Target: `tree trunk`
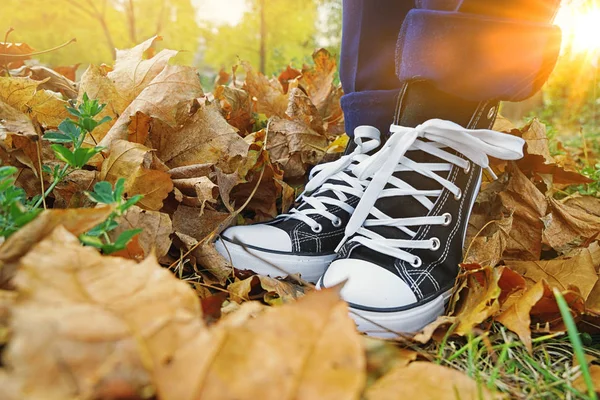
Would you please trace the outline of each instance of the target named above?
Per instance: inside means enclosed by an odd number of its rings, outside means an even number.
[[[260,47],[259,51],[260,63],[260,72],[264,74],[266,73],[266,39],[267,31],[265,13],[265,0],[260,0]]]
[[[132,43],[132,44],[137,45],[136,28],[135,20],[134,7],[133,0],[129,0],[127,10],[127,16],[128,24],[129,36]]]

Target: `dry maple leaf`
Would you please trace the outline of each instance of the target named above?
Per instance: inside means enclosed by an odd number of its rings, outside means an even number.
[[[271,121],[269,127],[267,148],[272,160],[282,166],[286,179],[302,177],[306,174],[308,166],[315,165],[319,163],[322,159],[328,146],[328,142],[326,137],[316,132],[302,122],[297,120],[288,120],[274,117]]]
[[[161,36],[154,36],[131,49],[121,50],[117,50],[115,64],[113,70],[108,73],[108,78],[112,81],[122,97],[131,101],[138,97],[163,70],[167,66],[170,59],[179,53],[175,50],[164,49],[156,54],[150,54],[150,51],[157,41],[163,40]]]
[[[545,226],[543,234],[543,242],[559,252],[560,253],[566,253],[574,247],[579,246],[587,240],[595,237],[600,234],[600,215],[595,214],[600,208],[600,199],[589,197],[585,204],[585,209],[577,205],[577,199],[563,203],[552,198],[548,199],[549,206],[548,214],[544,216],[543,221]]]
[[[269,153],[260,149],[255,149],[259,146],[256,143],[252,145],[248,155],[249,162],[256,162],[245,176],[246,182],[239,184],[232,188],[229,194],[229,199],[239,207],[249,201],[245,210],[254,212],[257,220],[264,220],[271,219],[278,215],[277,205],[277,201],[281,196],[283,192],[283,187],[282,185],[284,173],[280,170],[276,164],[271,163]],[[261,134],[260,131],[254,134]],[[251,138],[251,135],[245,139]],[[222,198],[226,200],[227,196]]]
[[[284,92],[280,82],[274,78],[270,80],[261,73],[254,70],[248,62],[242,62],[242,66],[246,72],[245,87],[255,105],[255,112],[264,114],[268,117],[277,116],[284,118],[288,105],[288,97]]]
[[[434,321],[425,327],[423,328],[422,332],[420,332],[411,338],[411,340],[417,343],[425,344],[429,342],[433,337],[437,342],[441,342],[446,335],[450,327],[456,323],[456,317],[441,315]]]
[[[552,260],[530,261],[506,261],[506,265],[510,268],[524,276],[531,286],[535,283],[545,280],[551,287],[555,287],[562,291],[567,290],[573,286],[579,289],[584,300],[586,300],[598,280],[598,276],[597,269],[600,265],[595,265],[589,249],[585,249],[572,257],[566,256]]]
[[[600,317],[600,276],[599,279],[589,295],[587,300],[585,304],[587,313]]]
[[[252,103],[249,94],[244,90],[236,88],[224,86],[218,86],[214,93],[215,100],[219,102],[221,112],[229,124],[237,129],[240,135],[244,136],[252,132],[252,127],[255,121],[252,112]]]
[[[190,236],[180,232],[175,232],[175,236],[181,244],[178,247],[185,252],[190,252],[187,259],[195,266],[194,271],[201,275],[204,282],[209,284],[213,283],[225,286],[228,280],[232,275],[234,270],[232,265],[216,250],[213,243],[207,242],[202,243]]]
[[[178,280],[151,258],[140,263],[113,257],[103,257],[95,249],[82,247],[77,238],[59,226],[21,259],[15,283],[20,295],[11,310],[11,328],[13,335],[4,357],[9,375],[8,383],[0,389],[15,388],[27,399],[104,398],[122,398],[145,397],[153,391],[157,377],[172,361],[175,354],[191,340],[205,333],[198,299],[185,283]],[[163,394],[158,386],[159,395]]]
[[[267,303],[272,305],[292,302],[303,296],[305,292],[304,288],[296,283],[291,281],[275,279],[267,276],[262,276],[256,275],[243,280],[237,280],[226,288],[230,294],[233,301],[241,302],[250,299],[258,299],[259,296]],[[253,296],[249,296],[252,291]]]
[[[319,49],[313,53],[312,57],[314,62],[314,67],[304,66],[302,71],[302,75],[299,79],[301,84],[308,94],[314,105],[321,111],[326,107],[333,89],[333,83],[335,74],[337,70],[337,63],[334,56],[333,58],[328,51],[324,49]]]
[[[21,398],[25,390],[29,399],[146,397],[155,394],[162,400],[229,399],[358,399],[365,383],[365,355],[361,337],[357,334],[346,305],[335,290],[322,291],[305,297],[296,303],[249,314],[239,311],[208,330],[202,325],[198,300],[193,291],[150,258],[139,264],[113,257],[102,257],[94,249],[82,247],[74,236],[59,227],[22,259],[16,283],[21,295],[12,307],[11,327],[13,336],[6,352],[6,370],[0,376],[3,381],[0,391],[17,393]]]
[[[57,127],[64,119],[70,117],[66,109],[69,104],[50,91],[41,89],[38,87],[49,79],[42,81],[37,81],[27,77],[0,77],[0,100],[24,113],[34,120],[34,118],[41,124],[48,127]]]
[[[10,70],[11,69],[18,68],[23,65],[23,61],[30,59],[30,53],[33,53],[35,50],[26,43],[20,43],[0,42],[0,67],[6,67]]]
[[[478,236],[474,238],[468,237],[465,243],[466,247],[464,263],[469,264],[479,264],[493,267],[499,264],[508,245],[508,241],[512,227],[513,220],[512,216],[498,220],[492,220],[484,229]]]
[[[77,64],[62,66],[53,66],[52,69],[59,74],[68,79],[72,81],[76,81],[77,70],[78,70],[81,63],[77,63]]]
[[[600,366],[595,364],[589,366],[589,370],[594,387],[596,393],[600,393]],[[582,373],[573,383],[573,387],[578,390],[582,393],[586,393],[588,390],[588,386]]]
[[[110,233],[111,239],[115,240],[124,230],[135,229],[142,229],[142,232],[136,236],[144,258],[149,256],[152,252],[159,260],[168,253],[172,241],[170,236],[173,231],[172,223],[169,215],[161,212],[144,210],[137,206],[133,206],[119,219],[119,227]]]
[[[165,124],[155,123],[149,138],[152,147],[156,149],[158,157],[167,165],[172,168],[198,164],[213,163],[227,173],[234,172],[245,162],[248,150],[248,144],[236,133],[234,129],[223,117],[215,104],[200,103],[195,99],[187,110],[185,118],[181,118],[181,126],[171,127]]]
[[[238,312],[231,315],[232,321],[225,320],[211,329],[215,333],[222,333],[221,340],[213,347],[214,353],[197,360],[195,364],[207,364],[201,379],[194,378],[196,390],[178,399],[249,399],[278,400],[283,399],[330,400],[359,399],[365,383],[365,355],[361,336],[356,333],[354,325],[348,314],[347,305],[340,300],[335,290],[314,292],[291,304],[279,307],[268,308],[252,319],[240,318]],[[177,380],[180,385],[188,380],[187,376]]]
[[[167,65],[139,94],[126,108],[100,142],[99,145],[110,147],[113,141],[127,139],[131,135],[130,126],[137,113],[142,113],[155,120],[159,120],[171,127],[175,127],[181,122],[178,118],[179,110],[183,105],[204,94],[195,68],[189,67]]]
[[[118,117],[125,109],[129,104],[131,100],[123,98],[120,93],[111,80],[107,75],[108,72],[106,68],[93,65],[90,65],[82,76],[79,85],[79,96],[80,102],[85,92],[90,99],[94,99],[98,100],[100,104],[106,104],[106,106],[98,116],[98,118],[110,117],[112,120],[97,127],[91,134],[94,140],[88,139],[90,145],[101,141],[109,130],[114,124]]]
[[[504,309],[495,319],[509,329],[517,334],[530,353],[532,352],[531,326],[531,316],[530,318],[531,309],[542,299],[544,292],[544,282],[539,282],[524,293],[518,294],[505,305]]]
[[[535,176],[549,182],[553,186],[559,189],[574,184],[591,183],[593,181],[574,170],[567,165],[560,165],[557,160],[550,154],[549,140],[546,133],[546,126],[536,119],[519,130],[515,130],[514,133],[519,135],[526,141],[525,156],[517,162],[520,169],[528,176],[533,177]],[[544,179],[545,174],[548,178]]]
[[[0,246],[0,288],[4,287],[12,278],[16,270],[19,260],[23,256],[37,243],[41,241],[48,235],[58,226],[62,226],[70,232],[76,235],[84,233],[105,220],[112,213],[112,208],[108,206],[84,209],[48,210],[43,211],[38,217],[11,236]]]
[[[322,118],[317,109],[305,92],[298,88],[292,88],[289,93],[289,100],[288,107],[286,111],[286,114],[289,119],[301,122],[312,130],[324,136],[324,123]]]
[[[465,335],[471,333],[473,328],[497,314],[500,309],[501,301],[508,296],[508,293],[525,288],[525,283],[520,276],[506,267],[493,268],[489,267],[481,267],[476,264],[471,265],[461,265],[466,272],[457,285],[456,294],[453,300],[457,305],[451,304],[452,315],[456,317],[457,326],[455,332],[459,335]]]
[[[94,206],[94,204],[85,193],[87,191],[93,190],[96,179],[97,171],[81,170],[74,170],[60,183],[55,188],[52,193],[55,199],[53,204],[53,208],[81,208]]]
[[[179,205],[173,216],[173,227],[175,232],[183,233],[199,241],[206,240],[209,235],[214,231],[219,232],[223,222],[229,218],[230,214],[206,208],[204,209],[182,205]]]
[[[186,205],[200,208],[202,211],[207,202],[214,206],[217,202],[219,195],[219,187],[211,181],[207,176],[199,176],[201,177],[178,179],[174,179],[173,182],[174,186],[184,195],[182,203]]]
[[[290,66],[292,65],[287,65],[286,69],[282,71],[278,77],[278,81],[279,81],[283,89],[284,93],[288,93],[289,86],[291,82],[295,81],[296,79],[302,75],[301,71]]]
[[[539,260],[542,247],[542,233],[544,226],[542,219],[547,213],[547,199],[539,190],[518,168],[515,164],[511,163],[507,166],[506,172],[496,181],[488,185],[479,193],[476,204],[469,223],[469,237],[473,237],[480,229],[485,228],[490,221],[503,221],[502,229],[506,235],[506,244],[495,243],[505,248],[501,257],[505,259],[528,260]],[[488,230],[484,230],[482,234],[486,232],[494,233],[493,226]],[[484,247],[486,243],[478,243]],[[486,255],[480,255],[485,259]],[[507,226],[510,221],[510,228]],[[494,258],[499,258],[496,254]]]
[[[91,99],[96,99],[102,104],[108,104],[99,117],[109,116],[114,120],[109,124],[103,124],[92,133],[96,142],[101,141],[117,119],[125,110],[150,84],[164,69],[168,64],[169,59],[179,52],[172,50],[164,50],[149,58],[149,51],[160,38],[155,36],[129,50],[117,50],[117,57],[113,69],[91,65],[82,76],[79,91],[79,101],[86,92]]]
[[[566,332],[566,326],[560,312],[553,289],[545,280],[542,280],[543,294],[540,300],[532,307],[530,315],[532,324],[531,328],[533,332],[547,333],[556,332]],[[585,309],[584,301],[577,287],[572,286],[562,292],[564,298],[568,305],[573,316],[576,320],[584,313]]]
[[[454,400],[458,399],[465,400],[497,399],[502,398],[499,394],[495,394],[479,384],[462,372],[446,367],[426,362],[414,362],[406,366],[400,366],[395,368],[371,386],[365,393],[365,400],[396,400],[400,398],[448,400]]]
[[[43,66],[24,66],[16,70],[11,71],[11,76],[29,77],[37,81],[42,81],[38,88],[60,93],[67,98],[72,99],[77,98],[78,92],[78,85],[72,80],[67,78],[56,71]]]
[[[38,151],[37,142],[39,138],[37,131],[32,121],[22,112],[0,100],[0,149],[7,154],[1,155],[2,165],[13,165],[19,167],[25,165],[33,171],[39,176]]]
[[[123,140],[118,140],[114,142],[109,155],[104,161],[102,165],[99,177],[100,180],[105,180],[113,184],[120,178],[125,178],[125,192],[128,197],[138,194],[145,196],[136,204],[145,209],[157,211],[161,209],[163,205],[163,201],[173,189],[173,184],[170,175],[166,172],[160,170],[152,169],[153,163],[152,150],[140,144],[130,142]]]

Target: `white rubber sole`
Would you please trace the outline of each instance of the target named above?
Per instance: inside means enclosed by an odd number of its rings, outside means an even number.
[[[402,334],[411,334],[419,332],[426,326],[434,321],[440,316],[444,314],[445,308],[445,304],[452,294],[452,290],[449,290],[428,303],[422,305],[408,310],[395,312],[373,311],[362,310],[350,306],[349,309],[351,318],[355,321],[358,330],[372,337],[385,338],[394,338]],[[317,290],[322,289],[320,280],[317,285]]]
[[[251,248],[245,248],[238,244],[223,240],[219,238],[215,243],[215,247],[219,253],[232,262],[233,266],[239,269],[246,269],[251,270],[261,275],[266,275],[272,277],[276,277],[294,274],[300,274],[301,278],[310,282],[315,282],[321,277],[324,272],[326,267],[335,259],[336,255],[334,254],[322,256],[313,256],[282,254],[262,251]]]
[[[426,326],[434,321],[440,316],[444,314],[446,301],[451,297],[452,289],[431,301],[422,305],[408,310],[396,312],[378,312],[362,310],[350,307],[350,314],[357,325],[358,330],[370,336],[382,338],[393,338],[398,336],[398,334],[410,334],[419,332]]]

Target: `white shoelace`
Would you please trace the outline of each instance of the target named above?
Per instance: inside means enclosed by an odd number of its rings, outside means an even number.
[[[340,218],[327,210],[327,205],[340,207],[351,215],[355,208],[347,204],[350,195],[361,198],[368,183],[367,179],[359,180],[350,172],[351,168],[365,161],[369,158],[368,152],[375,150],[380,144],[380,131],[372,126],[360,126],[354,130],[354,141],[357,146],[353,152],[340,158],[336,161],[319,165],[313,168],[310,175],[310,179],[305,188],[304,192],[296,200],[302,202],[301,207],[306,204],[312,206],[300,209],[296,208],[290,210],[288,214],[283,214],[278,218],[296,219],[308,224],[315,233],[320,233],[324,227],[309,216],[314,215],[320,215],[330,220],[335,227],[339,227],[343,224]],[[337,198],[318,195],[330,190]],[[344,182],[348,185],[329,183],[325,182],[330,179]]]
[[[414,128],[392,125],[390,131],[393,135],[377,153],[352,168],[352,171],[359,180],[371,179],[345,230],[345,236],[337,250],[352,236],[349,242],[357,242],[376,251],[407,262],[416,268],[421,266],[421,259],[408,251],[412,249],[423,249],[438,250],[441,244],[439,239],[415,240],[388,239],[368,229],[371,226],[396,227],[413,239],[417,231],[409,228],[427,225],[449,225],[453,217],[449,214],[404,218],[392,218],[377,209],[374,205],[379,198],[397,196],[412,196],[431,212],[434,204],[427,196],[439,198],[445,188],[459,200],[462,196],[461,189],[452,182],[442,177],[435,172],[451,170],[455,165],[469,172],[470,162],[443,149],[449,147],[481,167],[488,170],[495,180],[495,175],[489,167],[488,155],[505,160],[515,160],[522,157],[524,140],[518,137],[487,129],[467,129],[453,122],[437,119],[432,119]],[[392,175],[400,171],[411,171],[435,180],[443,187],[439,190],[418,190]],[[410,150],[419,150],[432,155],[449,163],[417,163],[404,156]],[[370,215],[375,218],[366,219]]]

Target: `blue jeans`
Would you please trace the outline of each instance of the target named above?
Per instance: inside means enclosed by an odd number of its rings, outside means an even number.
[[[341,99],[346,119],[346,132],[351,135],[357,125],[373,125],[386,132],[392,118],[399,89],[405,82],[413,79],[428,80],[444,92],[469,100],[521,100],[534,94],[546,80],[555,63],[560,43],[560,32],[550,23],[560,4],[560,0],[415,0],[344,0],[343,26],[340,77],[346,95]]]

